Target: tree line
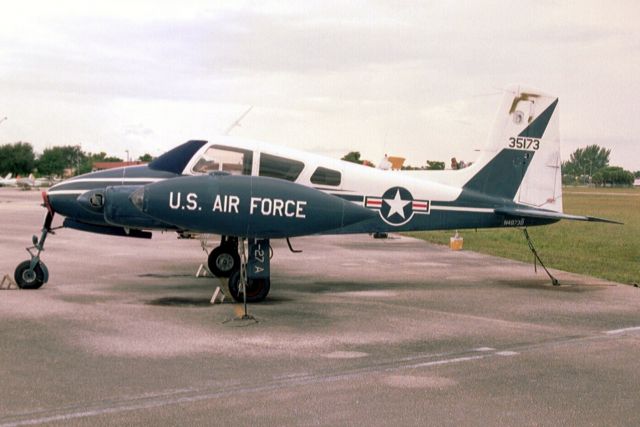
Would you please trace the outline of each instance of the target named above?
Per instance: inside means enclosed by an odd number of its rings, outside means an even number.
[[[617,166],[611,166],[609,163],[609,157],[612,151],[594,144],[585,147],[576,149],[570,156],[569,160],[562,162],[563,184],[568,185],[579,185],[594,184],[597,186],[629,186],[633,185],[635,178],[640,178],[640,171],[633,172],[625,170],[621,167]]]
[[[123,162],[121,158],[108,155],[104,152],[97,153],[83,152],[79,146],[57,146],[45,149],[41,154],[37,155],[29,142],[18,142],[8,144],[0,145],[0,175],[3,176],[10,172],[16,175],[27,175],[34,173],[39,176],[63,176],[66,171],[70,171],[75,175],[89,172],[93,170],[94,162]],[[137,160],[148,162],[152,160],[152,155],[145,154]]]
[[[569,160],[562,163],[562,179],[564,185],[582,185],[593,184],[597,186],[631,186],[636,178],[640,178],[640,170],[633,172],[625,170],[621,167],[609,165],[609,158],[612,150],[594,145],[590,145],[583,148],[576,149],[570,156]],[[425,165],[417,166],[403,166],[402,170],[445,170],[445,162],[428,160]],[[341,158],[346,161],[373,166],[370,162],[361,159],[361,153],[353,150]]]

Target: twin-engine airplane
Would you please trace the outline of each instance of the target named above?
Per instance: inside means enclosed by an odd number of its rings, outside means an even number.
[[[48,210],[40,238],[33,237],[33,247],[27,249],[32,257],[18,266],[15,273],[16,282],[23,288],[38,288],[48,281],[48,270],[39,257],[56,212],[65,217],[62,227],[110,235],[151,238],[151,230],[172,230],[182,234],[209,233],[222,235],[220,245],[209,253],[208,266],[215,275],[229,278],[229,288],[235,300],[262,301],[270,291],[269,240],[316,234],[378,233],[423,230],[504,227],[524,227],[554,223],[562,219],[612,222],[591,217],[564,214],[562,208],[561,167],[557,98],[531,89],[511,85],[506,89],[491,136],[479,159],[465,170],[429,171],[413,174],[390,172],[254,141],[248,141],[226,136],[207,141],[194,139],[174,148],[145,166],[134,166],[90,173],[64,181],[43,192],[44,204]],[[245,241],[248,241],[248,255],[245,263]]]

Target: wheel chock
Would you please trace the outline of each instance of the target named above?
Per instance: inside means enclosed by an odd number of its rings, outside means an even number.
[[[225,296],[220,286],[217,286],[210,301],[210,304],[215,304],[218,299],[221,304],[224,302]]]
[[[1,282],[0,283],[0,290],[8,290],[19,289],[19,288],[16,283],[13,279],[9,274],[5,274]]]
[[[196,278],[202,277],[206,277],[208,276],[213,277],[213,275],[209,270],[207,266],[201,263],[195,275]]]
[[[224,301],[226,296],[231,295],[228,284],[229,280],[228,278],[224,278],[218,277],[219,285],[215,289],[212,297],[210,301],[211,304],[215,304],[217,300],[221,305]]]

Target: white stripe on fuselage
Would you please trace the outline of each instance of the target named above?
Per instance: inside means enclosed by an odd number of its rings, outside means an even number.
[[[83,178],[71,179],[64,182],[64,184],[76,183],[81,182],[120,182],[124,181],[135,182],[155,182],[164,180],[167,178],[146,178],[142,177],[136,178],[121,177],[117,178]]]
[[[466,212],[487,213],[494,213],[494,208],[475,208],[471,207],[449,206],[440,206],[431,204],[431,210],[454,211]]]
[[[96,182],[119,183],[119,185],[127,185],[127,183],[144,183],[144,184],[157,182],[165,180],[166,178],[142,178],[84,178],[72,179],[58,184],[51,188],[51,190],[46,193],[50,195],[63,195],[82,194],[88,191],[96,189],[96,188],[75,189],[65,190],[64,189],[56,190],[56,187],[63,188],[68,185],[75,183],[90,182]]]
[[[47,191],[47,195],[65,195],[78,194],[82,194],[90,190],[91,189],[75,189],[73,190],[59,190]]]

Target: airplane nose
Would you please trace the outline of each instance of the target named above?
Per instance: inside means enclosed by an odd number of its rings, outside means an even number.
[[[131,202],[136,208],[142,212],[143,212],[144,192],[144,188],[140,188],[132,193],[129,198]]]

